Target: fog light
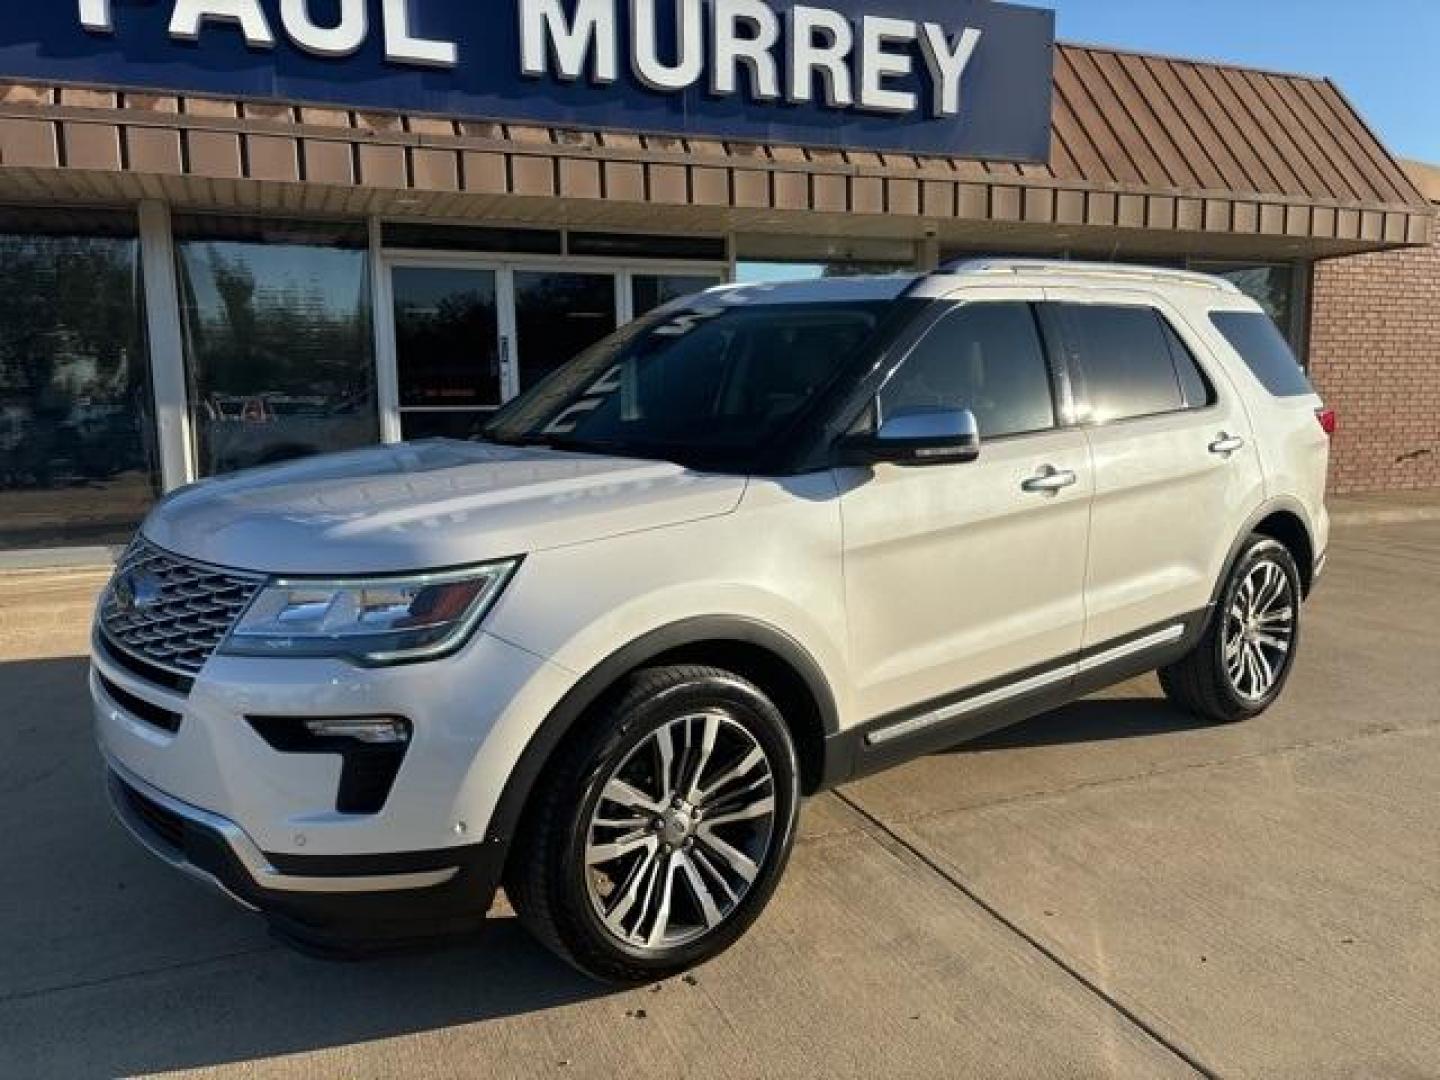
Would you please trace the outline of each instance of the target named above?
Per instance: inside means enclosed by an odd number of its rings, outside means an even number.
[[[383,809],[407,753],[413,730],[410,720],[396,716],[299,717],[247,717],[251,727],[275,750],[286,754],[338,755],[343,763],[335,801],[336,812],[352,814],[376,814]]]
[[[317,738],[330,739],[350,739],[364,744],[389,745],[408,743],[410,736],[409,722],[397,717],[338,717],[306,719],[304,725],[309,734]]]

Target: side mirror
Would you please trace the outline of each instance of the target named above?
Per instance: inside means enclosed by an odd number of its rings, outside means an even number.
[[[846,464],[866,465],[884,462],[902,466],[920,466],[963,463],[977,460],[981,446],[978,423],[973,413],[967,409],[934,408],[906,410],[884,421],[877,432],[854,436],[842,443]]]

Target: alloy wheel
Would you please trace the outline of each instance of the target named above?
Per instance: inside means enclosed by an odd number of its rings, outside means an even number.
[[[776,820],[775,776],[768,756],[755,737],[726,710],[711,709],[670,719],[642,740],[607,777],[587,827],[585,854],[586,887],[592,907],[610,933],[631,948],[651,951],[685,946],[711,932],[733,914],[756,881],[771,846]]]
[[[1243,699],[1253,702],[1262,700],[1273,690],[1286,668],[1294,639],[1296,600],[1290,578],[1278,563],[1264,559],[1250,568],[1230,601],[1223,640],[1226,671],[1232,687]]]

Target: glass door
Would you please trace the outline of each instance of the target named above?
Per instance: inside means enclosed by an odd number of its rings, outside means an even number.
[[[382,364],[393,362],[393,379],[381,380],[386,436],[410,440],[432,437],[470,438],[477,436],[498,406],[528,388],[627,321],[677,297],[700,291],[723,280],[721,272],[689,267],[578,268],[572,263],[552,266],[457,256],[439,258],[405,251],[387,259],[388,320],[381,319]]]
[[[396,375],[401,437],[406,440],[440,436],[467,438],[475,435],[506,396],[505,358],[502,354],[500,271],[493,267],[400,265],[391,267]]]
[[[513,281],[514,315],[520,391],[525,390],[594,343],[614,332],[619,322],[617,275],[613,272],[580,272],[538,269],[516,269]]]

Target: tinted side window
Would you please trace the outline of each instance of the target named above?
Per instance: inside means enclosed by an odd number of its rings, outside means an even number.
[[[982,439],[1045,430],[1056,425],[1049,370],[1030,306],[1025,303],[968,303],[943,318],[916,347],[880,394],[882,419],[906,410],[937,407],[968,408],[976,415]]]
[[[1284,338],[1269,316],[1259,312],[1211,312],[1211,321],[1241,357],[1264,387],[1273,395],[1282,397],[1308,395],[1314,391]]]
[[[1186,406],[1190,408],[1199,408],[1214,404],[1216,397],[1212,386],[1188,347],[1171,325],[1162,315],[1160,318],[1175,368],[1181,384]]]
[[[1067,345],[1079,369],[1083,421],[1101,423],[1180,410],[1184,407],[1184,400],[1160,316],[1149,307],[1061,304],[1058,311]]]

